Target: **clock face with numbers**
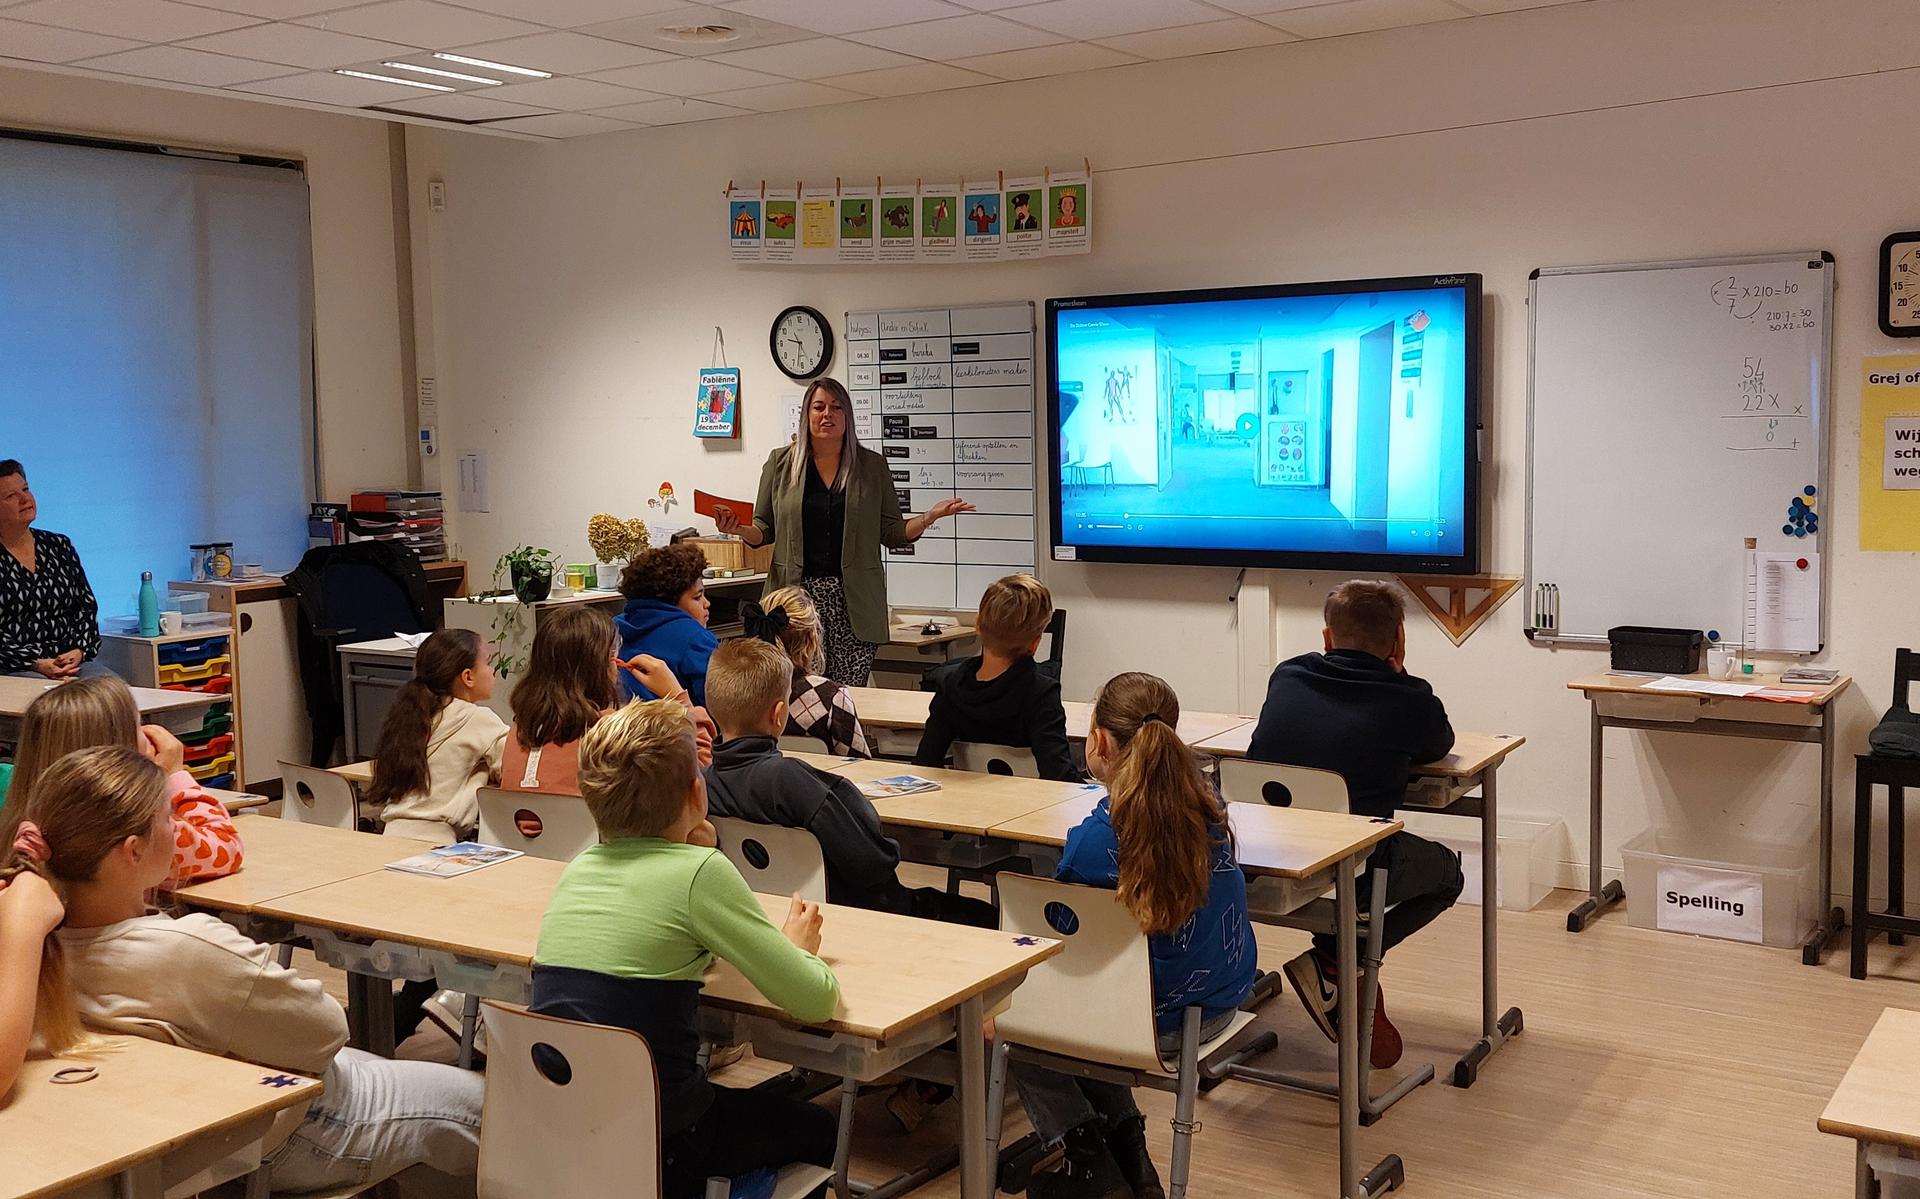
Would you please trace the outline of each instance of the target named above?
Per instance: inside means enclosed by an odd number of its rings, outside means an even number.
[[[1886,335],[1896,337],[1920,337],[1920,231],[1896,233],[1886,238],[1881,247],[1880,272],[1879,325]]]
[[[805,306],[793,306],[784,310],[775,319],[770,330],[770,349],[776,364],[786,375],[795,380],[809,380],[823,372],[831,363],[833,347],[832,331],[825,318],[817,311]]]

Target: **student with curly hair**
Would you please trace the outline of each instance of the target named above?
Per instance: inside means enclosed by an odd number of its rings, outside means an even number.
[[[664,662],[695,705],[704,705],[707,664],[719,641],[708,629],[709,607],[702,576],[707,562],[699,547],[684,543],[645,550],[630,561],[622,576],[620,591],[628,602],[615,622],[620,638],[620,657],[624,662],[644,653]],[[656,695],[629,672],[622,672],[620,684],[628,697],[647,700],[678,697]]]

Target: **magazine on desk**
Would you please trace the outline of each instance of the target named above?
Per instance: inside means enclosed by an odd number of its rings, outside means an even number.
[[[434,877],[451,878],[524,855],[521,851],[473,842],[461,842],[437,848],[385,865],[386,869]]]
[[[902,774],[867,781],[858,784],[859,791],[870,800],[938,791],[942,787],[936,782],[918,775]]]

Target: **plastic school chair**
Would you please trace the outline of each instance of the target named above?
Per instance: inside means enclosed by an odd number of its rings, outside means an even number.
[[[1029,748],[969,742],[954,742],[950,748],[950,756],[956,769],[976,773],[1033,778],[1040,778],[1037,760]]]
[[[599,841],[598,830],[582,797],[514,791],[484,786],[477,793],[479,808],[479,840],[483,843],[521,851],[527,855],[567,863]],[[522,834],[515,820],[518,812],[529,811],[541,821],[542,831],[532,838]]]
[[[280,818],[299,823],[351,830],[357,828],[358,798],[352,782],[325,769],[281,761],[279,765],[283,787]]]
[[[488,1001],[482,1008],[492,1050],[487,1069],[477,1184],[479,1199],[659,1199],[662,1190],[658,1075],[647,1041],[632,1030],[563,1020]],[[810,1165],[791,1165],[778,1172],[772,1199],[800,1199],[831,1179],[831,1171]],[[706,1199],[727,1199],[729,1179],[708,1179]]]
[[[1332,771],[1242,759],[1221,759],[1218,763],[1221,796],[1229,804],[1257,804],[1350,814],[1350,798],[1344,778]],[[1259,922],[1327,935],[1337,935],[1337,908],[1323,880],[1248,878],[1247,895],[1251,917]],[[1364,1071],[1370,1057],[1374,1014],[1382,955],[1376,946],[1386,911],[1387,869],[1377,868],[1370,871],[1370,894],[1361,896],[1358,954],[1362,970],[1357,989],[1361,1005],[1358,1053]],[[1231,1056],[1210,1077],[1209,1084],[1231,1076],[1338,1099],[1338,1086],[1246,1063],[1277,1048],[1278,1036],[1268,1031]],[[1360,1099],[1361,1124],[1370,1125],[1403,1096],[1436,1076],[1432,1063],[1421,1064],[1377,1097],[1364,1084]],[[1286,985],[1277,973],[1267,971],[1257,981],[1251,1003],[1256,1007],[1278,994]]]
[[[825,903],[827,898],[827,883],[823,852],[816,838],[805,830],[752,822],[738,818],[712,816],[722,853],[737,867],[753,892],[772,895],[796,895],[805,900]]]
[[[1253,1020],[1251,1013],[1237,1012],[1220,1035],[1201,1043],[1201,1009],[1193,1006],[1184,1012],[1180,1050],[1171,1064],[1161,1058],[1156,1029],[1148,938],[1111,890],[1015,875],[1001,876],[1001,930],[1063,940],[1063,952],[1033,968],[1010,999],[1008,1009],[996,1017],[986,1122],[990,1154],[997,1157],[1009,1066],[1014,1061],[1132,1087],[1145,1087],[1175,1093],[1174,1135],[1168,1194],[1173,1199],[1186,1195],[1198,1090],[1208,1063]]]

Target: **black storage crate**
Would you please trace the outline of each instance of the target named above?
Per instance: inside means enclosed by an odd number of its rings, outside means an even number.
[[[1608,631],[1612,670],[1670,674],[1691,674],[1699,671],[1704,637],[1702,631],[1644,626],[1616,626]]]

